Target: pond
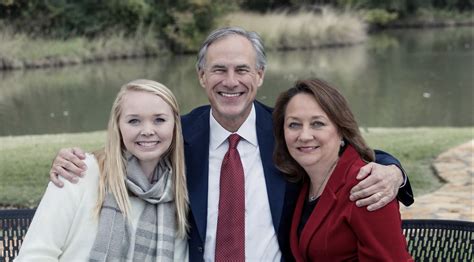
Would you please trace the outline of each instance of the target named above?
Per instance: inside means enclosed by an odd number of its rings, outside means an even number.
[[[469,27],[422,30],[395,30],[373,35],[364,43],[350,47],[268,53],[268,67],[263,85],[256,97],[268,105],[273,105],[278,94],[289,87],[297,78],[320,77],[337,86],[349,101],[359,123],[363,127],[474,126],[473,107],[474,30]],[[207,99],[197,80],[194,67],[195,56],[188,56],[173,56],[82,65],[63,68],[0,72],[0,136],[94,131],[105,129],[111,105],[116,94],[121,85],[133,79],[146,78],[157,80],[168,86],[177,95],[183,114],[195,107],[207,103]]]

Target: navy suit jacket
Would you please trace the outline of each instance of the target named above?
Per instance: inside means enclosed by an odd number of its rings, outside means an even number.
[[[203,261],[203,257],[205,246],[207,219],[209,147],[210,135],[209,117],[210,113],[210,105],[197,107],[187,115],[182,116],[182,125],[184,141],[187,182],[190,206],[189,222],[190,226],[189,239],[189,255],[190,261]],[[273,223],[284,261],[293,261],[289,244],[289,235],[292,217],[301,184],[289,183],[273,164],[272,157],[274,146],[274,138],[272,128],[272,109],[255,100],[256,120],[256,131],[261,157]],[[396,159],[383,152],[382,161],[376,161],[383,164],[395,164],[400,165]],[[410,188],[406,195],[412,195],[409,184],[404,188]],[[377,155],[378,159],[380,151]]]

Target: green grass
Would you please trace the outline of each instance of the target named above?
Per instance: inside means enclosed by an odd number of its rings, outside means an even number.
[[[92,132],[90,133],[43,135],[8,137],[0,137],[0,206],[33,207],[39,202],[49,179],[49,171],[52,160],[60,148],[78,146],[86,150],[91,151],[100,148],[104,144],[105,132]],[[367,128],[363,133],[371,146],[391,153],[401,161],[408,175],[417,196],[436,189],[442,184],[433,174],[430,165],[435,157],[445,150],[473,139],[474,128],[469,128]]]
[[[93,132],[91,133],[68,134],[4,137],[0,137],[0,205],[11,205],[23,207],[31,207],[37,205],[47,185],[49,178],[49,171],[53,158],[61,148],[68,147],[77,146],[89,151],[99,148],[104,144],[105,138],[105,132]]]
[[[433,160],[441,153],[450,148],[471,140],[474,138],[474,127],[460,128],[434,128],[425,128],[370,128],[362,133],[372,148],[381,149],[397,157],[401,162],[410,179],[411,185],[415,192],[415,197],[435,190],[441,186],[441,181],[435,176],[431,166]]]

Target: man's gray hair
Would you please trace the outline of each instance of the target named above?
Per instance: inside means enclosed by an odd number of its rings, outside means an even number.
[[[260,37],[256,32],[246,31],[245,29],[238,27],[223,27],[225,28],[220,28],[210,33],[204,42],[201,46],[199,50],[196,64],[196,68],[199,72],[199,70],[203,69],[206,63],[206,56],[209,46],[214,42],[230,35],[240,35],[248,39],[251,43],[256,53],[256,65],[257,69],[265,70],[266,66],[266,56],[264,48],[263,43]]]

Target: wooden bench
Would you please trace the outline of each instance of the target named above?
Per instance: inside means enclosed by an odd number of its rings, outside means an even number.
[[[473,261],[474,222],[446,220],[403,220],[402,228],[407,240],[408,249],[410,253],[416,261]],[[34,209],[29,209],[25,210],[0,210],[0,261],[10,262],[17,255],[22,242],[35,211]]]

